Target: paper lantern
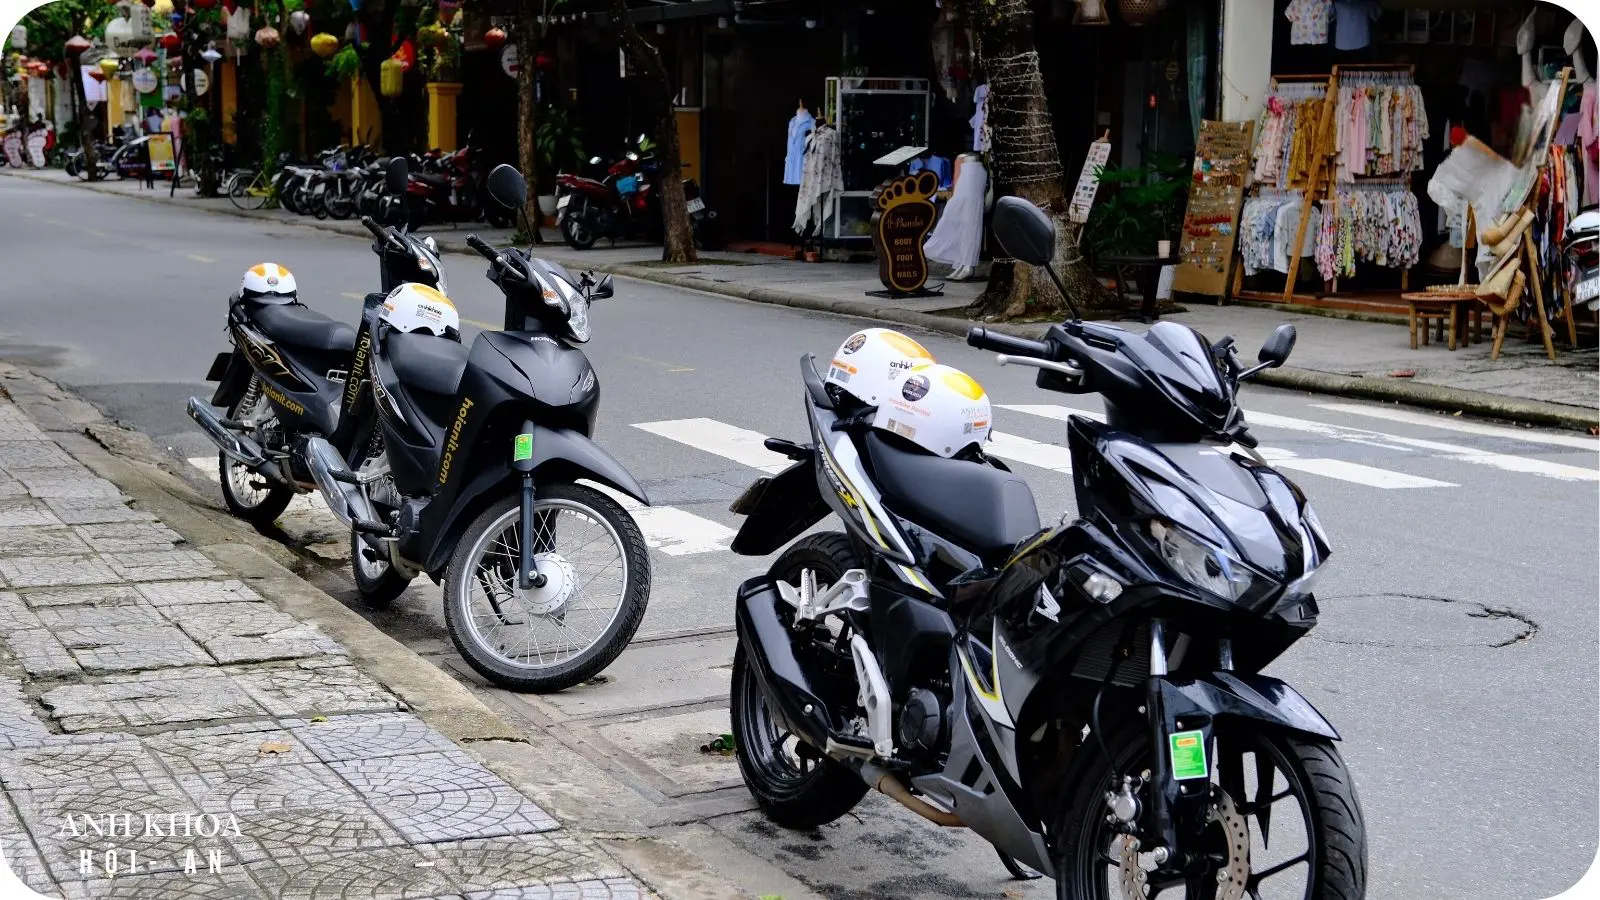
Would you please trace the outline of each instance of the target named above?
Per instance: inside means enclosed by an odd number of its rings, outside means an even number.
[[[271,26],[264,26],[255,33],[255,39],[257,44],[267,49],[273,48],[279,45],[281,41],[281,36],[277,29]]]
[[[304,34],[310,22],[310,15],[303,10],[296,10],[289,15],[289,22],[296,34]]]
[[[160,46],[164,49],[170,51],[176,51],[181,45],[181,38],[175,33],[169,33],[162,36],[159,41]]]
[[[226,35],[229,40],[243,42],[249,39],[251,35],[251,20],[249,8],[237,8],[228,14],[226,29]]]
[[[542,51],[536,55],[534,62],[537,69],[544,70],[549,70],[554,66],[555,62],[554,58],[548,53]]]
[[[400,96],[403,92],[404,84],[404,63],[392,57],[383,61],[379,66],[380,72],[379,86],[381,94],[386,97],[392,98]]]
[[[115,56],[106,56],[99,60],[97,64],[98,69],[107,78],[115,74],[120,66],[120,59]]]
[[[74,56],[79,55],[88,50],[92,45],[87,39],[80,35],[75,35],[65,42],[64,49],[69,56]]]
[[[404,71],[409,73],[414,68],[416,60],[416,47],[414,42],[409,38],[403,41],[399,49],[393,56],[394,59],[398,60],[402,63]]]
[[[314,53],[318,56],[325,59],[334,55],[340,47],[340,42],[338,38],[331,34],[324,32],[311,37],[310,45]]]
[[[108,76],[99,67],[94,67],[89,70],[89,74],[96,82],[103,82],[107,80]]]
[[[507,40],[507,33],[501,28],[495,27],[487,30],[483,36],[483,41],[486,47],[492,51],[498,51],[504,46]]]
[[[222,54],[213,47],[209,47],[200,54],[202,59],[209,63],[214,63],[222,58]]]
[[[10,35],[9,42],[13,50],[18,51],[25,51],[27,48],[27,39],[28,31],[25,25],[18,24],[11,30]]]
[[[134,54],[134,58],[140,62],[146,65],[154,61],[158,58],[158,54],[148,48],[142,48]]]
[[[461,0],[439,0],[438,18],[440,22],[447,26],[452,23],[462,4]]]

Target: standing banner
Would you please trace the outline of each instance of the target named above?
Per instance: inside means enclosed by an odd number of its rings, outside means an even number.
[[[175,169],[175,161],[172,135],[165,133],[157,133],[150,135],[147,145],[149,154],[150,170],[152,174],[165,173],[172,173]]]
[[[1098,171],[1108,163],[1111,147],[1108,131],[1102,138],[1091,143],[1079,178],[1072,194],[1068,210],[1068,220],[1074,224],[1086,224],[1098,190]]]
[[[1238,237],[1237,227],[1249,175],[1254,122],[1234,123],[1207,120],[1201,123],[1192,169],[1192,178],[1182,231],[1178,245],[1182,260],[1172,284],[1173,290],[1223,298],[1228,292],[1230,269]]]
[[[21,168],[26,164],[23,155],[23,138],[20,130],[11,130],[4,135],[3,146],[7,160],[7,164],[14,168]]]

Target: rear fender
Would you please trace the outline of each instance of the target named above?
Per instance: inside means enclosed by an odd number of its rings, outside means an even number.
[[[731,507],[730,511],[747,516],[730,547],[734,553],[749,556],[764,556],[777,550],[826,517],[831,511],[819,492],[812,454],[807,456],[774,476],[764,476],[752,484]]]
[[[206,377],[206,381],[217,381],[218,385],[211,400],[211,406],[229,409],[242,398],[249,383],[252,371],[248,361],[243,353],[237,350],[218,354]]]

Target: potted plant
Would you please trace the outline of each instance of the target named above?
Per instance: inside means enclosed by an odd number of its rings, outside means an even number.
[[[549,190],[537,197],[541,214],[552,217],[556,212],[555,173],[579,167],[585,158],[580,129],[576,125],[567,109],[552,105],[541,110],[536,131],[535,142],[539,160],[540,184]]]
[[[1099,197],[1086,223],[1084,238],[1092,257],[1155,254],[1159,241],[1175,239],[1181,227],[1191,178],[1190,164],[1182,159],[1156,153],[1143,167],[1104,166],[1098,171]]]

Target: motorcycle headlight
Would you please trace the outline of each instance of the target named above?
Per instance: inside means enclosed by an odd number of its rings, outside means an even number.
[[[1166,564],[1179,576],[1195,586],[1224,599],[1236,602],[1253,593],[1259,593],[1255,588],[1267,586],[1266,579],[1232,554],[1202,539],[1178,525],[1158,519],[1150,519],[1148,523],[1149,534],[1157,552]]]
[[[591,329],[588,317],[588,301],[580,296],[574,296],[570,303],[568,325],[573,337],[580,342],[587,342],[591,335]]]

